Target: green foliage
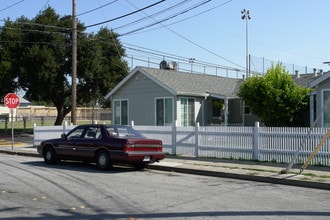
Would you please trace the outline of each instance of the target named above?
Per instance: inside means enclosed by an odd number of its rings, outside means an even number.
[[[80,65],[78,67],[78,71],[80,81],[77,90],[81,95],[78,102],[82,105],[91,101],[93,105],[98,104],[105,107],[104,95],[108,93],[118,82],[120,82],[127,73],[127,63],[122,60],[122,56],[124,56],[125,52],[123,48],[118,46],[121,44],[117,38],[117,34],[103,27],[96,35],[89,35],[87,39],[83,39],[79,42],[83,45],[78,52],[79,57],[78,58]]]
[[[283,64],[279,63],[270,67],[264,76],[253,76],[247,79],[242,84],[238,95],[244,100],[246,104],[250,106],[252,112],[258,116],[267,126],[294,126],[301,125],[303,122],[302,112],[308,110],[309,96],[310,89],[301,87],[294,82],[292,78],[282,65]]]
[[[19,18],[14,22],[6,19],[4,26],[0,30],[0,85],[2,89],[1,93],[5,94],[22,88],[26,93],[25,98],[34,103],[46,103],[49,105],[54,105],[57,109],[58,113],[55,124],[61,124],[63,119],[71,110],[71,67],[72,59],[71,54],[72,50],[71,41],[72,30],[71,28],[72,22],[71,18],[61,18],[52,7],[48,7],[34,18],[30,20],[24,17]],[[115,33],[103,27],[97,34],[86,34],[83,24],[78,22],[77,27],[77,100],[77,105],[101,105],[105,103],[104,96],[122,79],[127,75],[128,71],[127,63],[120,58],[125,55],[125,51],[117,38]]]

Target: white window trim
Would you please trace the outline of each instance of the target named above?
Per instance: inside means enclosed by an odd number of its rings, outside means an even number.
[[[129,100],[127,99],[115,99],[111,102],[113,102],[112,105],[114,107],[115,105],[113,104],[117,101],[120,101],[120,125],[122,125],[122,117],[121,113],[122,105],[122,101],[127,101],[127,124],[128,126],[130,122],[129,115],[130,115],[129,112]],[[113,109],[112,112],[112,124],[115,124],[115,110],[116,109],[112,108]]]
[[[182,126],[181,110],[181,99],[193,99],[194,101],[194,124],[196,124],[196,116],[197,118],[196,111],[197,108],[196,103],[196,98],[194,97],[189,97],[181,96],[183,97],[179,97],[177,101],[178,113],[178,125]]]
[[[330,92],[330,89],[322,89],[321,92],[321,103],[320,107],[321,106],[320,110],[321,116],[321,127],[324,127],[324,112],[321,112],[324,106],[324,102],[325,104],[326,100],[324,100],[324,93],[326,92]]]
[[[247,105],[245,104],[244,100],[241,100],[240,103],[240,114],[243,115],[252,115],[251,110],[251,108]],[[245,109],[247,106],[250,110],[250,113],[245,113]]]

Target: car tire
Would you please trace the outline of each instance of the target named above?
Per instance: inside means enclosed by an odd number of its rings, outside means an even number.
[[[103,170],[107,170],[111,168],[112,166],[110,158],[108,152],[104,151],[100,151],[97,155],[96,158],[96,162],[99,169]]]
[[[55,150],[51,147],[46,147],[44,151],[44,160],[46,164],[56,164],[57,161],[56,156]]]

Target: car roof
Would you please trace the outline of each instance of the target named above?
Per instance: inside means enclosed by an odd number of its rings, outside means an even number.
[[[101,124],[83,124],[81,125],[76,126],[79,127],[100,127],[104,126],[114,128],[132,128],[132,127],[125,125],[117,125]]]

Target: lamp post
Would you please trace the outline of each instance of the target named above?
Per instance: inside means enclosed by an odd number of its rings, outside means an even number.
[[[249,67],[248,69],[249,64],[249,60],[248,43],[248,20],[251,19],[249,12],[249,10],[244,9],[241,11],[242,17],[240,17],[244,20],[246,20],[246,77],[249,77]]]
[[[77,30],[76,11],[76,0],[72,0],[72,85],[71,104],[71,122],[74,126],[76,123],[76,102],[77,98],[76,87],[77,64]]]

